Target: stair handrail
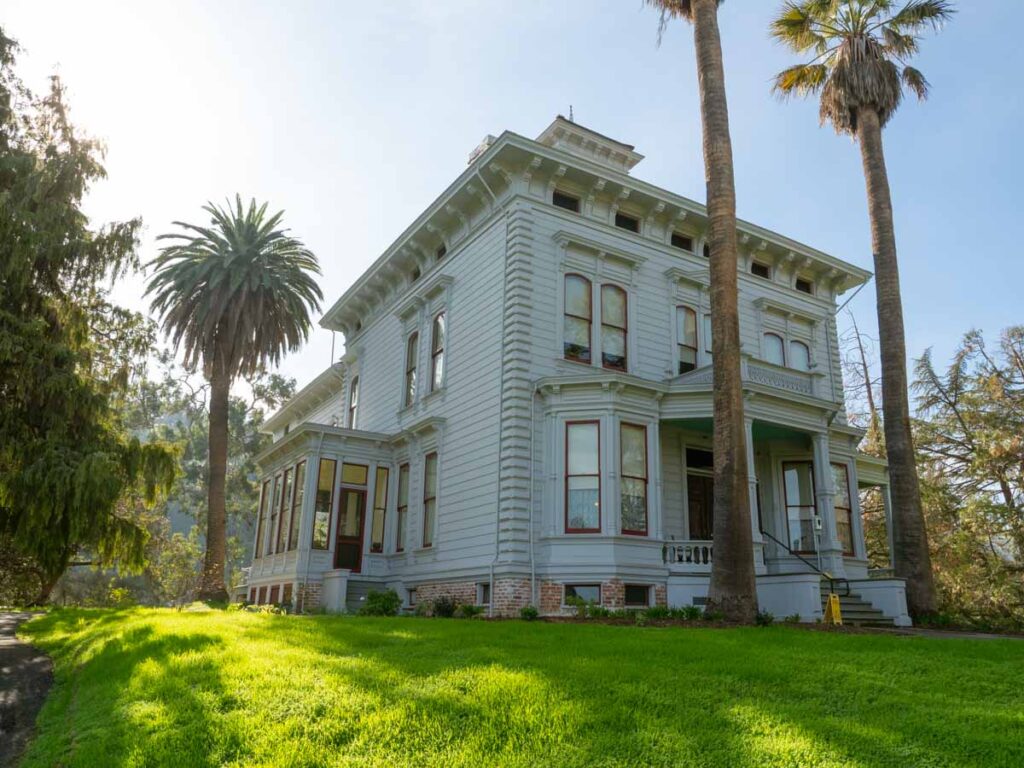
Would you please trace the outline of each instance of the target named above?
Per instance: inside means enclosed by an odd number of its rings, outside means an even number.
[[[848,579],[835,577],[830,573],[823,570],[815,564],[794,550],[787,544],[783,542],[767,531],[761,529],[761,534],[766,537],[785,550],[791,555],[797,558],[807,565],[813,570],[829,581],[830,592],[836,592],[835,586],[838,581],[844,585],[844,596],[850,596],[850,587]]]

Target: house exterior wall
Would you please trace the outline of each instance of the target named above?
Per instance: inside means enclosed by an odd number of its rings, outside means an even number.
[[[338,376],[319,378],[272,420],[275,445],[261,460],[269,476],[304,455],[312,468],[321,456],[389,469],[383,553],[369,552],[370,510],[364,535],[363,569],[346,577],[394,587],[411,603],[411,589],[421,600],[448,594],[464,601],[483,584],[491,585],[490,608],[497,615],[512,615],[529,602],[550,613],[563,611],[564,584],[600,584],[603,604],[621,608],[627,585],[650,587],[650,603],[697,600],[706,591],[707,563],[681,569],[669,561],[669,546],[689,539],[684,452],[686,444],[709,448],[711,342],[704,337],[704,315],[711,313],[702,219],[663,202],[642,204],[626,190],[603,194],[604,183],[581,185],[581,175],[598,172],[566,154],[555,156],[556,168],[543,174],[549,157],[493,147],[476,160],[434,208],[451,226],[426,225],[357,282],[324,319],[345,332],[346,349]],[[746,414],[752,427],[752,498],[761,499],[763,528],[785,539],[785,508],[781,487],[781,463],[787,456],[846,463],[855,490],[857,432],[845,426],[834,312],[844,276],[815,265],[815,296],[795,291],[794,280],[807,273],[812,257],[768,248],[759,236],[742,235],[740,253],[740,332],[748,387]],[[598,533],[572,534],[565,532],[565,431],[568,421],[597,420],[601,444],[601,525]],[[310,550],[316,472],[308,472],[299,550],[256,558],[249,583],[292,580],[308,602],[319,598],[334,566],[333,538],[327,551]],[[648,522],[646,536],[624,535],[619,516],[619,432],[623,422],[646,428]],[[565,360],[563,353],[564,280],[567,273],[583,275],[593,283],[593,360],[590,365]],[[627,370],[621,373],[601,368],[600,285],[608,283],[627,291]],[[687,305],[698,313],[698,370],[678,377],[675,306]],[[805,374],[765,362],[765,332],[808,345],[812,370]],[[437,452],[437,518],[431,547],[424,547],[424,460]],[[444,384],[431,392],[431,327],[439,311],[447,317]],[[756,523],[754,556],[761,574],[785,573],[800,564],[763,541]],[[405,463],[410,467],[404,551],[396,551],[398,474]],[[403,399],[408,338],[418,332],[416,398],[408,406]],[[867,575],[859,510],[854,510],[855,556],[836,560],[857,578]],[[550,204],[555,189],[579,197],[578,214]],[[639,234],[612,226],[619,212],[639,218]],[[757,424],[784,426],[789,436],[759,439]],[[835,496],[823,474],[817,499],[826,509]],[[673,231],[692,237],[692,253],[670,245]],[[754,260],[771,264],[770,280],[749,273]],[[357,381],[359,398],[355,425],[347,408]]]

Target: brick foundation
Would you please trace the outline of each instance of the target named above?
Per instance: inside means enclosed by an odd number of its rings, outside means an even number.
[[[655,585],[654,590],[654,605],[661,607],[667,607],[667,585]]]
[[[321,607],[321,600],[322,584],[318,582],[309,582],[297,585],[295,597],[295,613],[306,613],[316,610]]]
[[[518,617],[522,608],[530,604],[532,596],[529,579],[504,578],[506,579],[496,579],[492,587],[492,607],[493,615],[504,617]]]
[[[554,582],[544,581],[540,585],[539,612],[543,615],[554,615],[560,613],[562,608],[563,590],[563,585]]]
[[[601,599],[603,607],[613,610],[619,610],[625,608],[625,591],[623,582],[619,579],[612,579],[601,583]]]
[[[430,603],[442,597],[448,596],[458,604],[477,604],[477,581],[468,582],[441,582],[416,585],[416,604]]]

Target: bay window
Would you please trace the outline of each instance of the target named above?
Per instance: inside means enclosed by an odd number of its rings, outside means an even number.
[[[591,360],[592,304],[591,281],[579,275],[571,274],[565,276],[564,293],[564,334],[563,346],[565,359],[589,364]]]
[[[697,316],[695,310],[685,306],[676,306],[678,374],[682,374],[695,369],[697,365]]]
[[[268,520],[269,510],[271,502],[271,482],[269,479],[262,482],[258,522],[254,551],[254,558],[260,558],[264,553],[264,544],[263,540]]]
[[[405,543],[405,529],[408,510],[409,496],[409,484],[410,468],[408,462],[399,466],[398,495],[396,513],[396,552],[403,552]]]
[[[602,285],[601,290],[601,338],[602,366],[607,369],[627,371],[627,292],[616,285]]]
[[[371,523],[371,537],[370,552],[375,553],[383,553],[385,522],[388,492],[389,470],[385,467],[378,467],[376,471],[376,478]]]
[[[283,491],[280,501],[280,507],[277,531],[277,537],[274,551],[277,553],[284,552],[287,542],[287,537],[289,528],[288,521],[288,514],[294,487],[291,468],[285,470],[283,477]]]
[[[298,545],[299,532],[304,494],[305,474],[306,464],[304,460],[296,465],[295,470],[294,488],[289,530],[288,545],[288,551],[297,549]]]
[[[600,446],[599,421],[566,423],[565,529],[567,533],[600,532]]]
[[[646,427],[623,423],[620,428],[620,498],[621,526],[623,534],[640,535],[647,535],[648,506],[647,501],[647,450]]]
[[[277,475],[274,482],[274,491],[271,509],[265,554],[273,554],[277,551],[276,547],[283,491],[282,475]]]
[[[329,532],[332,512],[333,492],[336,469],[336,460],[322,458],[319,463],[318,472],[318,478],[314,503],[312,533],[312,549],[325,550],[329,548]]]

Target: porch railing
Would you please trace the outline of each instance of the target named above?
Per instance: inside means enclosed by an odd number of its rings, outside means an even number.
[[[669,564],[678,564],[692,567],[696,570],[702,570],[709,569],[713,561],[713,546],[711,541],[702,540],[676,541],[667,541],[663,546],[663,560]]]

